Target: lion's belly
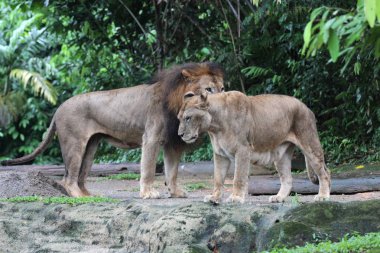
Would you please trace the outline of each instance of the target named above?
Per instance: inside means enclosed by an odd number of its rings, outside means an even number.
[[[106,141],[112,145],[119,148],[130,149],[141,147],[142,141],[142,135],[138,136],[128,137],[121,135],[114,137],[109,136],[105,138]]]
[[[282,157],[286,151],[290,144],[288,143],[282,143],[282,144],[278,146],[272,150],[265,152],[258,152],[252,151],[251,154],[251,162],[256,165],[271,165],[276,161],[277,161],[282,158]]]
[[[251,163],[255,164],[256,165],[271,165],[274,161],[274,154],[273,156],[272,152],[252,152],[251,155]]]

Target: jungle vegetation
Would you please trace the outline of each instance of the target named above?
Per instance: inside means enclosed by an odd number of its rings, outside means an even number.
[[[379,84],[380,28],[380,4],[375,0],[348,1],[344,0],[295,0],[291,1],[255,0],[174,1],[156,0],[152,1],[112,0],[105,1],[45,0],[0,0],[0,159],[21,156],[32,151],[39,143],[57,107],[64,101],[74,95],[87,92],[132,86],[146,82],[157,70],[176,64],[191,62],[213,61],[221,64],[225,68],[227,90],[239,90],[251,95],[266,93],[286,94],[299,98],[313,110],[318,120],[318,128],[328,163],[380,161],[380,88]],[[103,144],[97,154],[97,161],[139,161],[139,150],[123,151]],[[62,163],[57,139],[35,163]],[[186,160],[212,159],[211,146],[206,142],[201,148],[185,156]]]

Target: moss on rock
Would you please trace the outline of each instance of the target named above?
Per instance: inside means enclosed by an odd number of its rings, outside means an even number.
[[[314,242],[326,240],[337,241],[345,235],[349,233],[356,233],[363,234],[371,232],[375,232],[380,230],[380,200],[372,200],[364,202],[339,203],[335,202],[321,202],[302,205],[288,211],[280,221],[272,226],[266,233],[264,237],[263,248],[268,249],[277,246],[296,246],[303,245],[307,242]]]

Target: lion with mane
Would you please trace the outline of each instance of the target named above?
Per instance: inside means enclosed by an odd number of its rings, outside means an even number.
[[[70,196],[77,197],[91,195],[85,185],[99,142],[103,139],[115,146],[121,148],[133,148],[142,147],[140,190],[140,197],[145,198],[159,198],[159,193],[153,187],[156,163],[160,148],[163,147],[164,154],[165,178],[171,197],[186,197],[186,192],[179,188],[176,181],[180,157],[188,145],[179,138],[177,133],[179,123],[177,116],[182,104],[184,94],[191,91],[195,94],[199,94],[203,92],[216,93],[223,91],[223,71],[216,63],[190,63],[173,67],[158,73],[150,84],[144,84],[132,87],[105,91],[92,92],[75,96],[67,100],[58,108],[53,117],[45,138],[31,154],[18,158],[2,162],[3,165],[10,165],[21,164],[32,160],[38,155],[44,151],[56,132],[58,137],[65,166],[65,174],[61,182],[60,182]]]
[[[315,200],[327,200],[330,195],[330,174],[324,161],[324,156],[317,132],[315,116],[309,108],[296,98],[282,95],[267,95],[247,96],[240,92],[234,91],[209,95],[205,93],[197,96],[191,91],[185,94],[183,106],[178,115],[180,122],[178,133],[185,142],[192,143],[197,140],[199,134],[207,132],[210,137],[214,154],[214,189],[213,194],[205,197],[205,201],[218,203],[222,196],[221,190],[230,164],[234,162],[235,168],[232,194],[226,201],[244,203],[247,191],[249,167],[251,163],[262,165],[270,165],[274,163],[280,177],[281,186],[277,195],[269,197],[270,202],[283,202],[290,193],[292,188],[291,161],[295,147],[299,147],[304,154],[310,179],[314,183],[319,183],[319,193],[315,196]]]

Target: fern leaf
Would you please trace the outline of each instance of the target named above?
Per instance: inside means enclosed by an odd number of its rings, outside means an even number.
[[[43,96],[44,98],[52,104],[55,105],[57,101],[57,92],[49,81],[45,79],[39,74],[35,72],[31,72],[27,70],[19,69],[13,69],[10,74],[10,77],[19,80],[23,85],[25,89],[29,84],[31,86],[34,91],[34,94]]]
[[[273,74],[273,71],[269,68],[264,68],[257,66],[252,66],[245,68],[240,71],[248,77],[253,78],[262,77],[266,76],[270,74]]]

